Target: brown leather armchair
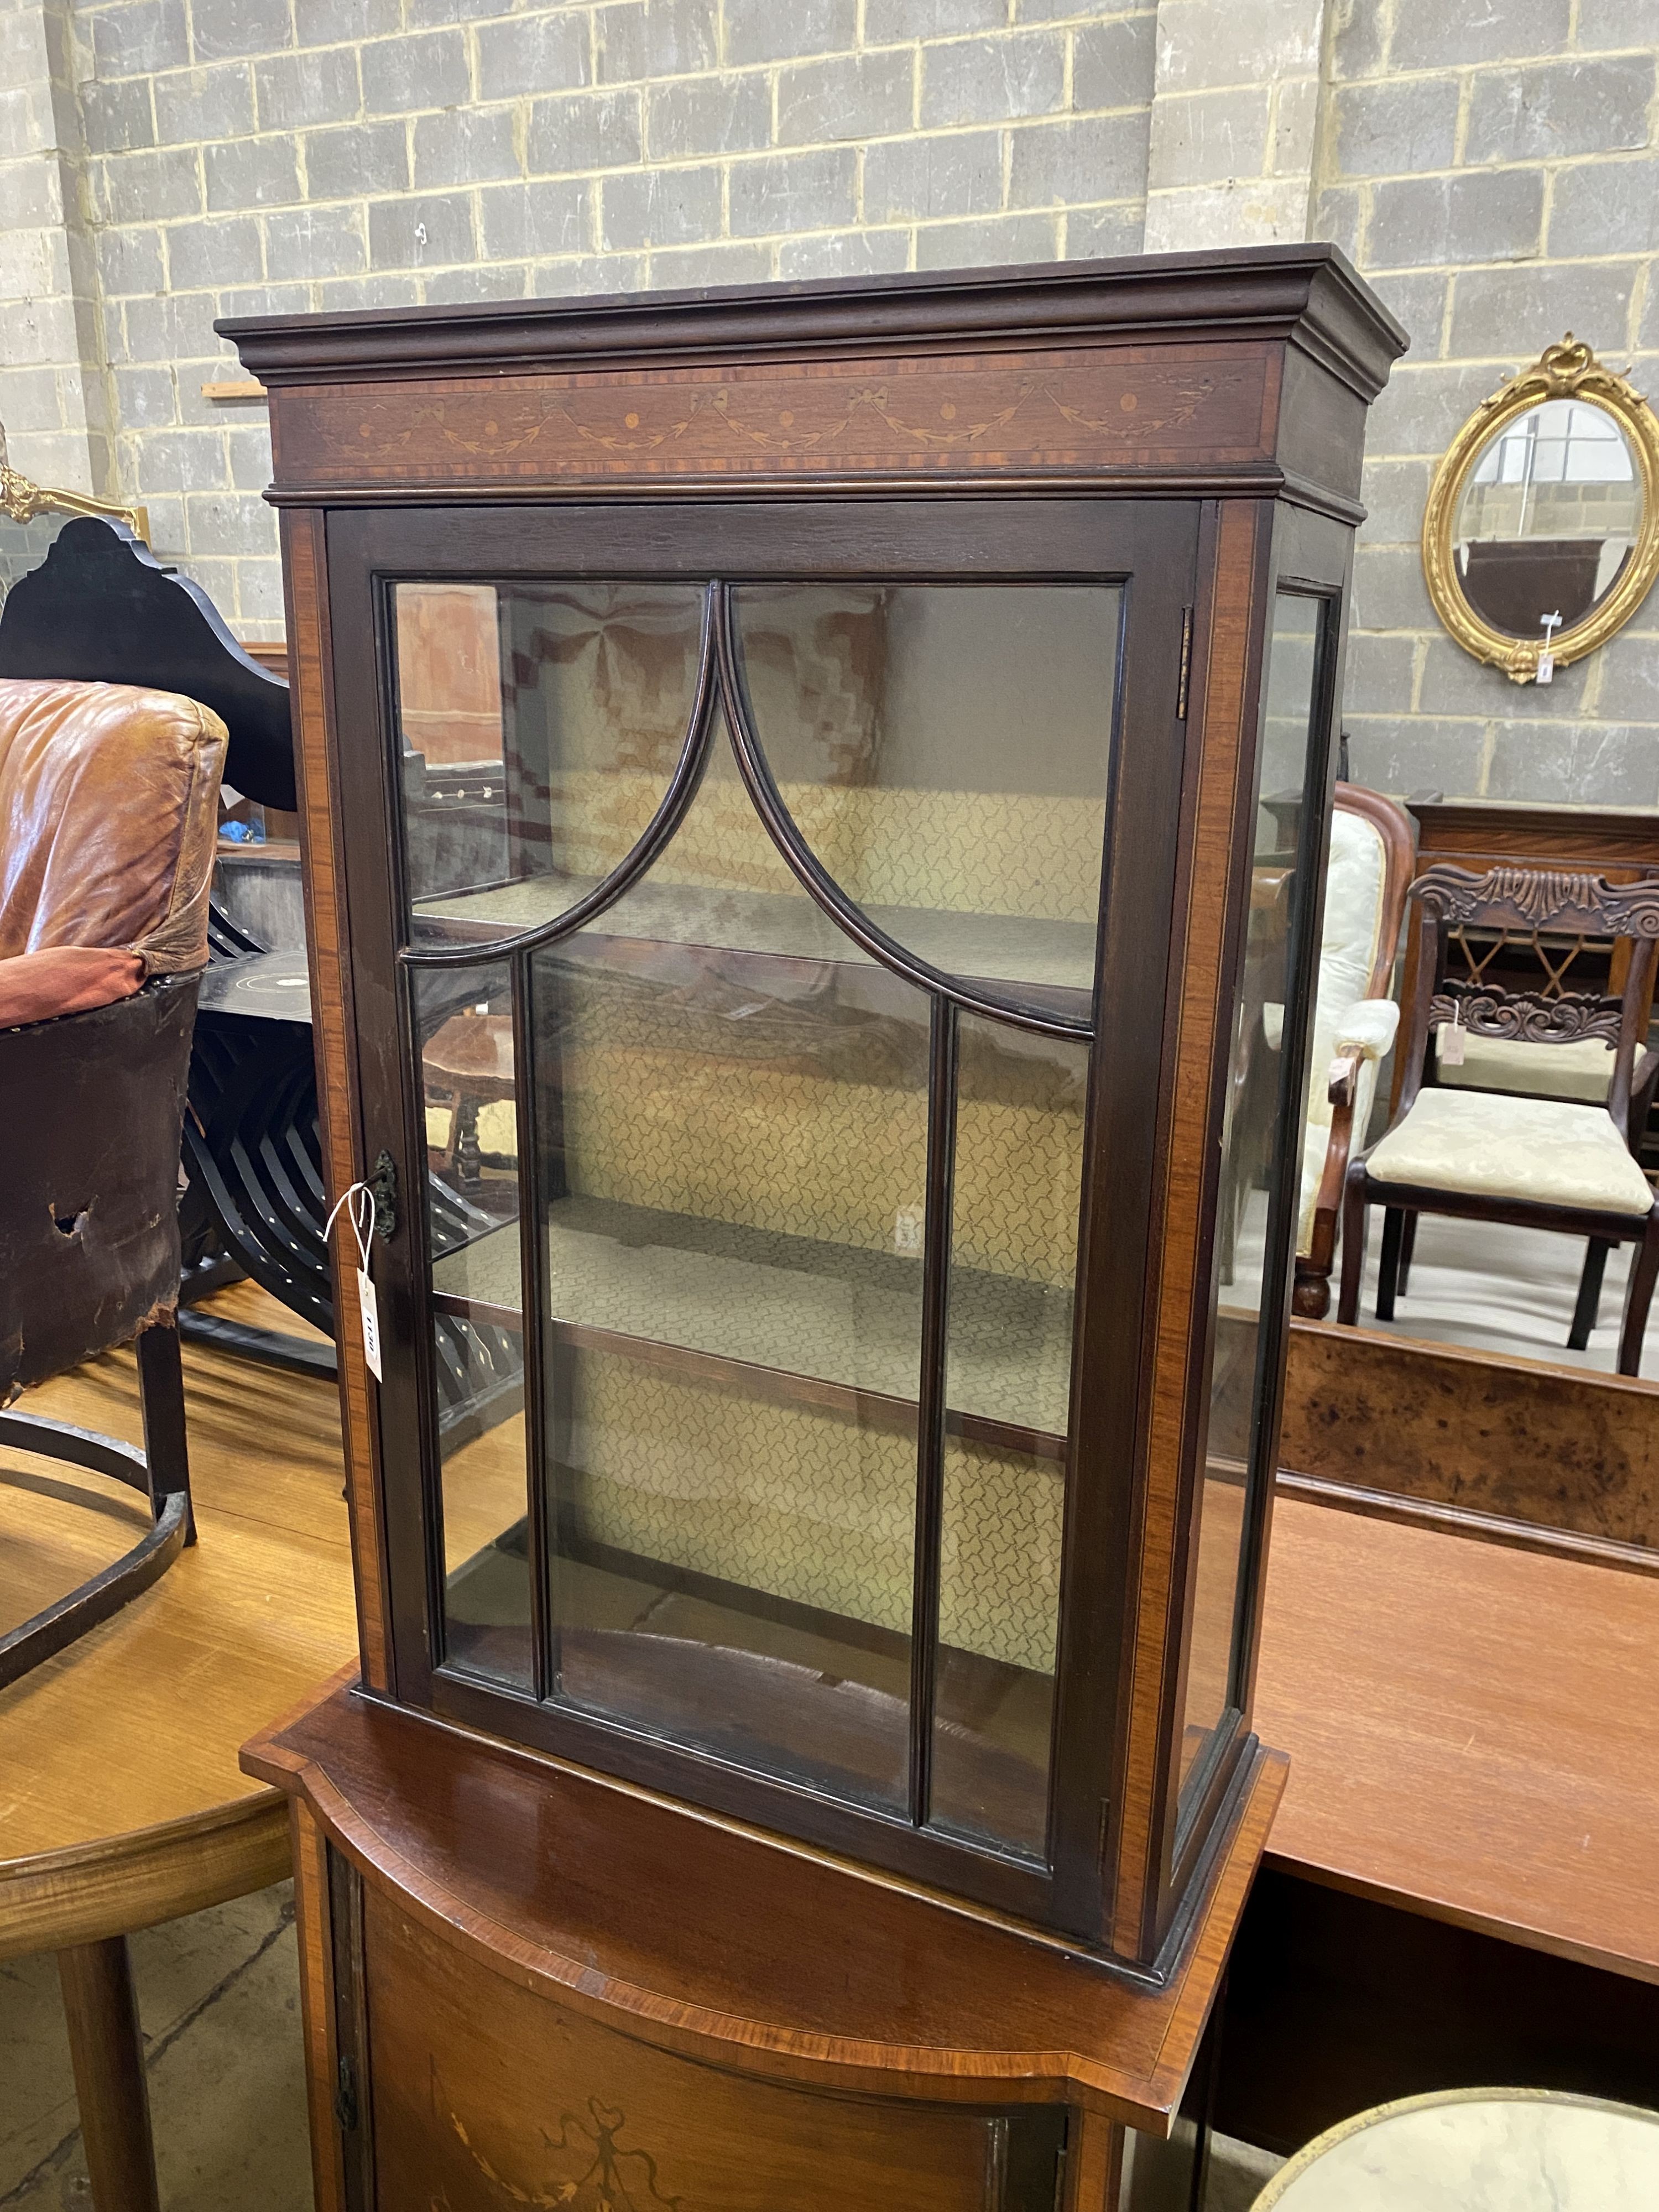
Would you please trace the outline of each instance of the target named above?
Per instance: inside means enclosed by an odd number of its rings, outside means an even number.
[[[153,1582],[192,1537],[175,1310],[179,1272],[176,1204],[179,1141],[198,975],[206,963],[208,905],[226,729],[213,713],[178,696],[101,684],[0,681],[0,1092],[8,1101],[7,1161],[0,1185],[0,1405],[99,1352],[137,1338],[146,1450],[17,1411],[0,1411],[0,1445],[79,1465],[146,1492],[153,1529],[115,1565],[0,1639],[0,1685],[66,1645]]]

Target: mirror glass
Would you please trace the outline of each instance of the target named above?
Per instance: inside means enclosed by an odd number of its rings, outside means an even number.
[[[1634,547],[1642,521],[1642,489],[1634,456],[1619,422],[1603,408],[1580,399],[1555,398],[1536,404],[1495,433],[1478,455],[1459,498],[1454,526],[1454,556],[1462,587],[1474,612],[1499,632],[1522,639],[1556,634],[1582,620],[1611,588]]]

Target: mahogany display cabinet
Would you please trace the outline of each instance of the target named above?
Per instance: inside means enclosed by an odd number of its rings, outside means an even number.
[[[1316,246],[827,285],[222,324],[270,393],[297,716],[325,1156],[333,1193],[371,1186],[380,1377],[366,1367],[343,1218],[336,1249],[362,1668],[246,1753],[294,1798],[319,2195],[330,2206],[1010,2207],[1114,2203],[1124,2128],[1170,2129],[1285,1771],[1250,1730],[1251,1677],[1283,1365],[1333,726],[1365,415],[1405,337],[1337,252]],[[1249,1058],[1273,1051],[1273,1110],[1240,1110]],[[1291,855],[1259,794],[1304,793]]]

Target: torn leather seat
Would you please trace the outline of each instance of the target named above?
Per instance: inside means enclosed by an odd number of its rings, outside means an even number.
[[[217,718],[185,697],[102,684],[0,681],[0,1094],[8,1104],[8,1153],[0,1176],[0,1405],[99,1352],[137,1338],[146,1451],[16,1410],[0,1411],[0,1446],[75,1463],[146,1492],[155,1526],[124,1559],[0,1639],[0,1685],[72,1641],[155,1579],[191,1536],[176,1312],[179,1260],[177,1205],[179,1139],[199,975],[207,958],[207,909],[226,731]]]

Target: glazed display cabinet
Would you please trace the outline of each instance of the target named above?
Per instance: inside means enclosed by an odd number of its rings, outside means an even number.
[[[1314,246],[830,286],[227,324],[270,395],[288,582],[326,1156],[334,1194],[370,1186],[379,1377],[365,1364],[343,1220],[343,1379],[362,1634],[362,1674],[248,1752],[295,1800],[319,2190],[325,2203],[801,2207],[908,2204],[1094,2207],[1114,2199],[1121,2124],[1170,2126],[1284,1771],[1250,1730],[1251,1678],[1283,1367],[1333,729],[1364,415],[1404,337],[1336,252]]]

